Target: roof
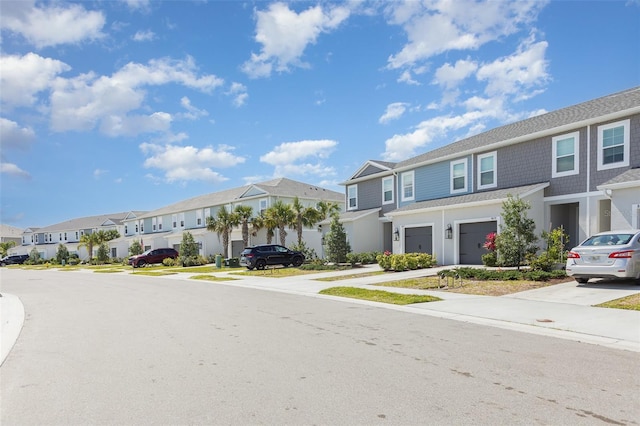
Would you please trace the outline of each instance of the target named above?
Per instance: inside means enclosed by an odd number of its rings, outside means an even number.
[[[544,182],[535,184],[489,191],[480,192],[467,194],[459,196],[443,198],[413,203],[394,210],[385,215],[394,217],[393,216],[405,214],[410,214],[420,210],[438,210],[458,207],[463,204],[468,205],[494,203],[503,201],[510,195],[522,198],[544,189],[549,186],[549,182]]]
[[[516,141],[520,138],[531,139],[532,135],[544,132],[550,133],[564,131],[563,127],[570,126],[577,127],[582,123],[618,113],[633,110],[640,113],[640,86],[554,111],[493,129],[458,141],[398,163],[396,169],[407,168],[422,163],[433,162],[452,155],[456,155],[467,152],[492,149],[490,145],[499,143]]]
[[[119,213],[115,213],[77,218],[44,227],[37,228],[37,233],[57,232],[65,230],[93,229],[102,227],[111,224],[119,225],[131,212],[121,212]]]
[[[349,222],[354,221],[371,214],[380,212],[383,209],[379,208],[374,208],[372,209],[352,211],[342,212],[339,214],[340,222]],[[328,218],[319,223],[323,225],[331,223],[332,218]]]
[[[188,211],[242,201],[244,199],[261,198],[269,196],[280,197],[293,197],[298,196],[298,198],[340,202],[344,202],[344,194],[317,186],[284,178],[279,178],[259,183],[252,184],[202,195],[185,200],[148,212],[139,218],[145,218]]]
[[[618,189],[630,187],[635,187],[640,186],[640,168],[634,168],[625,171],[617,176],[602,184],[596,187],[600,190],[603,189]]]
[[[11,226],[10,225],[0,224],[0,237],[5,238],[21,238],[23,233],[23,229]]]

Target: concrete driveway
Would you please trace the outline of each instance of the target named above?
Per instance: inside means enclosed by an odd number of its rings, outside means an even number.
[[[530,290],[503,296],[501,297],[537,301],[561,303],[586,306],[594,306],[609,301],[629,296],[640,292],[640,285],[636,285],[632,280],[618,281],[610,281],[601,280],[591,282],[587,284],[580,284],[574,281],[566,283]]]

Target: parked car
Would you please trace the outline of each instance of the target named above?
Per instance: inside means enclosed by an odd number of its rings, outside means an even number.
[[[134,267],[142,267],[148,264],[162,263],[164,259],[168,258],[177,259],[179,255],[178,251],[172,248],[159,248],[157,249],[151,249],[146,251],[139,255],[132,256],[128,259],[128,263]]]
[[[22,255],[10,255],[6,256],[1,259],[0,260],[0,266],[4,266],[14,264],[23,264],[26,260],[30,259],[28,254],[24,254]]]
[[[640,230],[632,230],[630,231],[609,231],[596,234],[588,238],[579,245],[569,251],[566,266],[566,273],[580,283],[587,283],[590,278],[619,278],[634,279],[640,285]]]
[[[282,265],[285,267],[292,265],[298,267],[303,264],[305,257],[303,253],[299,251],[294,251],[280,245],[268,244],[244,248],[240,258],[240,265],[245,266],[250,270],[256,269],[263,269],[268,265]]]

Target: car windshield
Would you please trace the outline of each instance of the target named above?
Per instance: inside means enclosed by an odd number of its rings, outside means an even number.
[[[634,234],[625,234],[615,234],[597,235],[590,238],[584,241],[583,246],[591,246],[624,245],[629,243]]]

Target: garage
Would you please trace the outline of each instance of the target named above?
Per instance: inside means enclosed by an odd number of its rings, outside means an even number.
[[[486,254],[487,250],[483,246],[486,240],[487,234],[497,231],[497,221],[489,221],[485,222],[467,223],[459,225],[459,245],[460,249],[459,264],[482,265],[482,255]]]
[[[417,253],[415,252],[432,254],[433,249],[432,240],[432,226],[425,226],[423,227],[411,227],[405,228],[405,247],[404,249],[405,253]]]

